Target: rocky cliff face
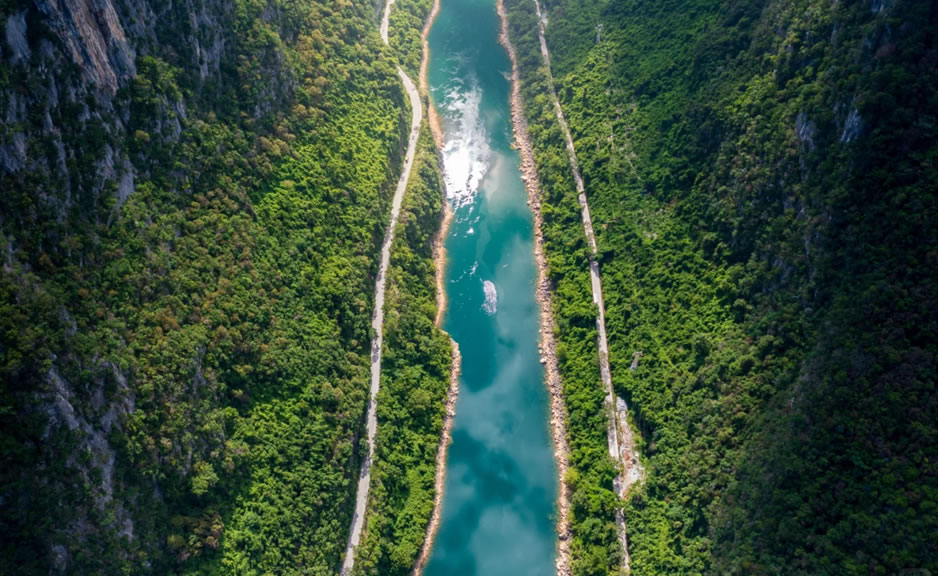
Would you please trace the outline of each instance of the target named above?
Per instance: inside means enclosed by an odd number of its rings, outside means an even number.
[[[37,436],[25,430],[19,450],[4,455],[5,465],[21,466],[12,459],[28,452],[34,469],[4,483],[0,499],[4,517],[20,516],[19,520],[4,521],[4,529],[32,533],[42,548],[8,552],[2,565],[45,565],[54,573],[73,572],[76,548],[104,549],[134,540],[141,496],[132,496],[115,468],[114,434],[126,433],[125,422],[136,406],[126,367],[74,352],[81,335],[64,302],[51,303],[60,297],[42,265],[88,253],[68,243],[80,236],[94,243],[96,224],[113,217],[113,210],[133,194],[137,171],[128,143],[128,126],[141,126],[141,119],[134,117],[128,92],[137,75],[137,58],[155,49],[160,28],[174,25],[158,18],[167,11],[161,2],[94,0],[38,0],[5,12],[0,87],[0,105],[5,115],[0,140],[0,178],[6,191],[0,219],[6,255],[4,271],[21,312],[32,308],[36,298],[48,300],[58,327],[46,326],[40,339],[48,341],[56,327],[63,328],[57,342],[50,348],[21,359],[5,392],[30,408],[15,422],[5,413],[4,434],[19,423],[41,429]],[[221,34],[208,6],[188,12],[192,22],[206,22],[216,41],[204,56],[196,37],[192,37],[204,78],[219,64]],[[171,139],[180,137],[179,119],[185,117],[185,103],[180,98],[163,106],[160,115],[142,119],[147,126],[175,125],[174,130],[156,130]],[[38,510],[62,508],[58,517],[34,518]],[[92,375],[74,377],[77,364]],[[38,552],[40,556],[28,562],[25,557]],[[128,554],[121,554],[122,562],[132,561]],[[151,498],[160,498],[155,484]],[[3,346],[8,363],[11,350]]]
[[[76,200],[72,192],[99,196],[107,185],[116,184],[121,202],[133,191],[135,167],[124,144],[132,111],[127,93],[137,75],[137,57],[161,54],[161,38],[182,32],[184,42],[178,45],[177,64],[197,68],[200,83],[218,82],[225,45],[224,23],[231,14],[221,2],[185,2],[177,6],[134,0],[40,0],[5,15],[5,41],[2,52],[7,82],[0,89],[0,99],[6,112],[4,132],[0,141],[0,166],[9,178],[17,179],[23,170],[47,174],[60,182],[49,182],[46,201],[52,204],[60,220]],[[182,98],[166,103],[161,115],[134,118],[134,123],[154,126],[175,125],[169,132],[171,138],[179,138],[179,119],[185,117],[185,103]],[[82,155],[97,166],[94,171],[68,166],[70,160]],[[88,151],[88,137],[106,141],[106,145]],[[94,173],[93,179],[80,184],[80,191],[72,189],[76,177],[85,178]]]
[[[156,356],[157,339],[208,325],[195,311],[174,319],[180,299],[205,304],[216,280],[174,288],[168,278],[178,266],[166,264],[186,238],[185,217],[159,223],[210,182],[235,198],[218,210],[251,210],[246,195],[276,160],[286,156],[291,139],[281,119],[294,112],[297,56],[286,56],[284,44],[297,45],[296,6],[269,6],[254,14],[252,8],[218,0],[169,2],[154,0],[39,0],[0,4],[0,191],[0,243],[4,255],[0,280],[2,393],[0,423],[3,446],[0,479],[0,573],[160,572],[204,549],[217,549],[220,530],[215,509],[165,522],[174,510],[206,508],[198,499],[218,481],[215,469],[226,463],[226,438],[218,410],[222,397],[218,374],[209,366],[203,371],[204,346],[184,341],[174,345],[182,360]],[[146,332],[144,306],[167,300],[167,314],[157,332]],[[260,47],[244,50],[246,28],[267,34]],[[221,169],[209,167],[224,148],[239,165]],[[137,231],[123,236],[122,208],[129,202],[137,204],[128,225]],[[133,265],[121,264],[134,249],[127,244],[145,237]],[[307,69],[309,83],[321,91],[326,79]],[[316,102],[306,99],[298,112],[309,118]],[[171,390],[154,406],[154,386]],[[139,358],[152,358],[148,374]],[[239,251],[243,267],[251,254]]]
[[[72,62],[78,66],[87,83],[96,89],[109,94],[114,94],[118,86],[134,76],[136,72],[134,64],[135,56],[112,1],[63,0],[37,1],[36,7],[43,18],[44,23],[66,48]],[[137,6],[126,6],[133,11],[129,18],[147,20]]]

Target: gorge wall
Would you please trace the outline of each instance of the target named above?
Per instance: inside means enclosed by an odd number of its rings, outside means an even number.
[[[0,3],[0,114],[0,237],[3,265],[0,275],[0,433],[3,443],[0,467],[0,573],[303,573],[337,571],[349,526],[366,398],[374,276],[392,191],[402,160],[410,114],[389,52],[380,41],[375,22],[378,7],[367,3],[107,0],[42,0]],[[443,206],[432,163],[404,207],[390,272],[395,308],[386,343],[391,393],[405,398],[419,387],[421,420],[405,425],[408,434],[436,447],[450,362],[448,341],[433,325],[431,242]]]
[[[544,67],[533,0],[505,0],[542,195],[540,204],[568,428],[571,567],[577,575],[616,574],[624,562],[614,519],[624,510],[633,574],[938,574],[938,462],[938,306],[938,165],[938,3],[933,0],[550,0],[542,2],[554,85]],[[400,171],[411,115],[395,67],[416,75],[428,0],[396,0],[387,47],[379,40],[379,3],[312,0],[0,0],[0,535],[0,574],[337,573],[348,535],[367,399],[372,292],[394,184]],[[356,570],[368,574],[407,574],[413,568],[432,511],[434,468],[451,362],[449,339],[436,326],[432,240],[443,209],[437,157],[425,127],[391,252],[374,484]],[[608,457],[587,244],[564,141],[549,94],[554,88],[571,133],[589,202],[604,293],[612,385],[627,403],[645,474],[624,502],[612,489],[619,465]]]
[[[633,574],[888,574],[936,572],[938,557],[928,535],[936,531],[936,435],[936,295],[935,108],[938,98],[935,1],[600,1],[554,0],[543,3],[555,88],[573,136],[592,215],[606,300],[609,352],[615,389],[628,400],[648,475],[624,504]],[[544,217],[560,344],[558,348],[571,423],[574,573],[614,574],[620,563],[615,530],[614,464],[604,458],[605,428],[587,265],[589,250],[581,230],[575,186],[550,100],[550,79],[539,51],[535,2],[506,0],[522,73],[522,93],[544,192]]]

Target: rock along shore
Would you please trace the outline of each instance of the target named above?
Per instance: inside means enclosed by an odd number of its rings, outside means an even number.
[[[455,406],[458,396],[461,365],[461,357],[458,345],[455,341],[451,340],[452,350],[452,366],[450,386],[447,396],[446,409],[444,416],[443,430],[436,458],[436,468],[434,490],[434,506],[426,532],[424,544],[413,569],[412,576],[420,576],[429,558],[440,522],[446,472],[446,462],[455,413]]]
[[[557,361],[551,301],[551,293],[542,230],[539,182],[523,111],[520,93],[520,74],[514,49],[508,33],[508,19],[502,0],[497,0],[497,11],[501,21],[500,41],[506,50],[512,65],[511,109],[514,137],[521,156],[521,171],[528,195],[528,201],[534,217],[535,255],[538,271],[536,297],[540,308],[539,349],[551,400],[551,416],[550,420],[558,478],[557,530],[558,538],[556,566],[558,576],[568,576],[572,573],[569,538],[570,532],[570,491],[564,482],[569,465],[569,450],[566,438],[566,411]]]
[[[459,381],[461,366],[461,356],[457,343],[451,339],[452,359],[450,386],[448,391],[442,432],[436,458],[436,468],[434,486],[434,506],[427,528],[424,543],[412,572],[412,576],[419,576],[428,561],[440,523],[445,483],[448,448],[451,442],[451,435],[459,389]],[[427,78],[429,55],[428,35],[439,10],[439,0],[435,0],[422,32],[423,51],[419,79],[420,89],[426,101],[428,122],[437,152],[443,149],[443,136],[439,119],[429,93]],[[446,254],[445,242],[453,216],[449,203],[444,196],[444,211],[439,231],[434,241],[434,259],[436,268],[437,312],[435,323],[437,327],[441,325],[446,306],[445,281]],[[443,170],[442,161],[438,165]]]

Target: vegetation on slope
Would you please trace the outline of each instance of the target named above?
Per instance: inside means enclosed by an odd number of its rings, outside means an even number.
[[[558,90],[575,140],[599,243],[615,386],[629,401],[645,441],[648,481],[625,505],[635,574],[883,574],[918,569],[938,571],[938,558],[930,536],[938,530],[936,450],[936,256],[935,194],[936,8],[929,2],[695,1],[589,3],[567,0],[549,3],[548,38]],[[584,245],[562,139],[548,101],[538,48],[533,2],[509,0],[510,19],[522,69],[526,110],[545,192],[545,232],[558,294],[555,299],[574,454],[574,550],[576,574],[607,574],[617,569],[609,475],[600,453],[604,447],[599,379],[595,366],[589,292],[584,276]]]
[[[444,198],[438,160],[428,126],[424,121],[392,251],[385,307],[385,342],[382,365],[382,383],[377,402],[378,432],[365,530],[354,568],[355,574],[410,575],[423,544],[434,503],[436,457],[442,431],[452,364],[451,340],[435,324],[437,309],[433,241],[442,218]],[[429,0],[396,0],[390,13],[389,44],[402,67],[411,78],[417,80],[423,50],[421,34],[432,4]]]
[[[352,508],[367,388],[373,277],[407,125],[405,94],[377,33],[374,10],[369,5],[239,1],[227,8],[208,3],[198,14],[156,3],[134,17],[118,14],[137,53],[134,75],[111,96],[86,83],[64,44],[33,6],[25,10],[32,59],[18,60],[3,44],[0,104],[29,112],[4,128],[3,146],[25,135],[29,163],[0,169],[0,244],[4,251],[0,288],[0,427],[1,573],[333,573],[341,561]],[[407,397],[407,388],[446,372],[450,356],[438,349],[443,336],[422,318],[435,302],[410,284],[433,266],[425,245],[438,223],[439,203],[429,175],[413,202],[395,251],[392,278],[401,278],[401,322],[390,330],[387,365],[403,410],[425,411],[419,434],[433,429],[433,414],[444,408],[437,395]],[[136,186],[126,199],[115,192],[132,169]],[[396,514],[400,500],[389,499],[387,514]],[[427,347],[406,348],[404,339]]]
[[[387,340],[382,372],[382,388],[378,398],[378,433],[366,530],[356,563],[356,572],[361,574],[400,575],[410,574],[423,544],[434,501],[435,460],[442,430],[452,359],[450,338],[434,326],[436,311],[436,283],[432,256],[435,227],[439,224],[444,202],[436,155],[427,125],[422,130],[418,153],[399,227],[400,234],[392,253],[393,271],[389,279],[385,327]]]
[[[433,4],[432,0],[395,0],[391,12],[389,22],[389,44],[403,68],[414,81],[419,84],[420,65],[423,53],[422,34]]]

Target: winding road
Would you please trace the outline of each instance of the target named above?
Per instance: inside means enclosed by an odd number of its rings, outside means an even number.
[[[376,400],[380,387],[383,338],[384,303],[386,276],[389,265],[391,248],[404,194],[406,190],[416,150],[422,118],[422,109],[419,94],[414,84],[400,66],[397,70],[410,101],[412,114],[410,134],[405,159],[393,198],[389,222],[382,246],[381,257],[375,289],[375,304],[372,322],[374,337],[371,347],[370,394],[367,412],[367,431],[368,453],[361,466],[357,490],[356,503],[341,573],[344,576],[350,574],[354,565],[355,553],[360,541],[370,489],[371,467],[374,455],[374,445],[377,428],[376,409]],[[394,0],[387,0],[380,29],[382,39],[387,46],[388,39],[389,13]]]
[[[592,255],[589,263],[593,301],[598,311],[596,320],[598,353],[600,366],[601,380],[606,393],[604,404],[607,416],[607,444],[609,455],[617,462],[624,463],[622,472],[614,481],[614,486],[621,497],[641,472],[638,463],[633,440],[625,420],[626,409],[624,400],[616,398],[612,384],[605,321],[605,314],[599,265],[597,259],[598,252],[589,207],[572,137],[556,92],[551,69],[550,55],[546,41],[547,20],[538,0],[534,0],[538,21],[538,31],[541,54],[547,71],[551,97],[558,123],[563,133],[580,206],[584,230]],[[628,573],[630,566],[625,518],[622,511],[616,511],[616,519],[618,534],[623,550],[623,567]],[[617,419],[617,412],[622,415]]]

